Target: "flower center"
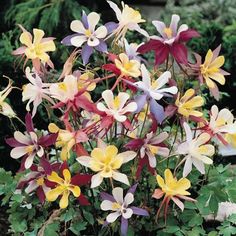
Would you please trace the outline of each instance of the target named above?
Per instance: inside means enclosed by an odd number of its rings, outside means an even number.
[[[90,37],[92,34],[90,30],[88,29],[86,29],[85,34],[84,32],[85,36]]]
[[[168,38],[169,39],[173,37],[173,33],[172,29],[168,27],[169,28],[165,28],[164,31],[164,32]]]
[[[42,186],[44,183],[44,179],[45,178],[41,177],[36,180],[38,181],[36,181],[39,186]]]
[[[115,203],[112,203],[112,210],[117,210],[121,209],[121,205],[117,202],[113,202]]]
[[[157,154],[158,153],[158,149],[160,149],[156,146],[155,146],[148,144],[148,146],[147,144],[148,148],[152,154]]]
[[[27,153],[32,153],[33,152],[35,148],[34,145],[30,145],[25,148],[25,149]]]
[[[114,103],[113,104],[115,109],[118,109],[120,106],[120,99],[117,95],[114,99]]]
[[[67,91],[67,87],[66,87],[65,83],[61,82],[63,83],[59,83],[59,85],[58,85],[61,90],[66,91]]]

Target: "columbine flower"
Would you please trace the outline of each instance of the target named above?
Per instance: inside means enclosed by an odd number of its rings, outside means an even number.
[[[99,102],[97,105],[97,108],[98,110],[106,113],[107,115],[112,117],[119,122],[125,122],[127,118],[127,116],[126,114],[130,112],[134,112],[137,108],[137,104],[134,102],[132,102],[128,103],[125,107],[125,105],[129,98],[129,93],[119,92],[118,96],[114,97],[113,92],[110,90],[105,90],[102,94],[102,96],[107,106],[107,108],[103,103]]]
[[[149,216],[148,212],[144,209],[132,206],[128,206],[134,201],[134,193],[136,189],[137,185],[137,184],[130,188],[124,198],[123,193],[123,189],[119,187],[114,188],[112,191],[112,195],[110,195],[106,193],[101,193],[101,196],[103,200],[100,207],[104,211],[113,211],[113,212],[109,214],[106,218],[107,223],[113,223],[117,218],[121,216],[121,234],[123,235],[127,235],[128,225],[128,221],[132,216],[134,214],[136,215]]]
[[[116,36],[116,40],[119,40],[120,38],[123,40],[128,29],[129,30],[133,31],[134,30],[142,34],[147,37],[149,37],[148,33],[145,30],[141,29],[139,25],[137,24],[145,22],[144,18],[143,20],[140,13],[138,12],[140,11],[135,10],[122,2],[122,12],[115,3],[111,1],[107,1],[110,6],[114,11],[119,22],[117,27],[114,31],[112,35],[115,34]]]
[[[194,89],[188,89],[185,93],[183,97],[180,98],[180,92],[175,102],[175,106],[176,105],[178,109],[178,113],[182,115],[187,118],[189,118],[189,116],[197,117],[201,117],[203,114],[202,112],[198,111],[195,110],[195,108],[201,107],[204,103],[204,99],[200,96],[194,96],[195,93]]]
[[[101,26],[96,29],[96,27],[100,19],[100,17],[98,13],[92,12],[87,15],[84,11],[82,17],[81,22],[80,20],[76,20],[72,21],[70,27],[72,31],[76,32],[76,34],[74,34],[63,39],[62,42],[63,44],[76,46],[77,47],[81,47],[83,44],[81,55],[82,55],[83,63],[87,64],[92,53],[94,48],[95,50],[102,52],[106,52],[107,50],[107,46],[105,42],[104,43],[104,38],[107,36],[108,32],[107,28],[105,26]]]
[[[112,178],[118,181],[126,184],[129,185],[129,182],[127,176],[117,171],[122,165],[122,164],[126,163],[135,158],[136,154],[136,153],[132,151],[128,151],[124,152],[118,154],[118,150],[115,145],[110,145],[108,146],[100,140],[98,142],[98,147],[94,149],[91,153],[91,157],[87,156],[81,156],[77,158],[77,160],[80,164],[85,166],[88,167],[95,172],[99,172],[93,176],[91,182],[91,188],[92,188],[99,186],[102,182],[104,177],[105,178]]]
[[[185,163],[183,173],[183,177],[185,177],[190,173],[192,169],[192,165],[194,165],[201,174],[205,174],[205,168],[204,164],[211,164],[214,162],[209,157],[213,156],[215,152],[215,150],[214,146],[210,144],[206,144],[210,139],[210,135],[207,133],[202,133],[193,139],[193,135],[191,130],[188,124],[184,123],[183,125],[185,130],[186,136],[186,141],[178,146],[177,152],[180,154],[186,155],[182,162],[185,161]]]
[[[221,44],[214,50],[208,50],[203,64],[202,59],[200,55],[196,54],[195,55],[197,61],[195,65],[191,65],[191,68],[198,73],[198,76],[200,83],[206,83],[206,84],[210,90],[211,94],[218,100],[219,100],[219,90],[216,83],[214,82],[217,82],[222,85],[226,84],[225,83],[225,75],[229,75],[229,73],[225,71],[220,68],[224,64],[225,60],[224,56],[218,56],[221,48]]]
[[[48,180],[56,184],[55,188],[54,188],[50,190],[46,193],[46,199],[51,202],[56,200],[61,194],[62,196],[59,203],[60,208],[63,209],[67,207],[69,203],[68,199],[71,192],[75,197],[84,201],[85,197],[81,194],[81,190],[79,186],[87,184],[90,180],[90,176],[88,175],[82,175],[78,174],[71,178],[71,174],[69,170],[65,168],[62,170],[62,174],[64,178],[59,177],[57,173],[53,171],[52,171],[51,175],[47,176]]]
[[[0,92],[0,114],[1,114],[10,118],[16,117],[16,114],[8,103],[5,101],[8,95],[9,95],[13,88],[12,86],[12,82],[9,78],[8,80],[9,80],[7,87],[1,91]]]
[[[130,60],[135,60],[140,62],[144,59],[142,59],[139,52],[137,51],[138,49],[143,43],[142,43],[139,45],[135,43],[130,43],[130,45],[126,39],[124,39],[124,44],[125,52],[129,59]]]
[[[138,50],[140,53],[144,53],[153,50],[155,51],[156,63],[158,65],[162,64],[166,60],[170,53],[174,57],[177,62],[187,64],[188,61],[187,56],[187,49],[184,43],[185,43],[194,37],[199,37],[199,34],[194,30],[188,29],[188,26],[185,24],[181,25],[178,30],[178,23],[181,18],[177,15],[172,15],[170,26],[166,26],[164,22],[158,21],[151,21],[156,28],[161,37],[157,36],[151,36],[150,41],[140,47]]]
[[[125,53],[120,53],[118,59],[115,59],[115,66],[121,71],[121,75],[124,76],[130,76],[135,78],[139,76],[140,76],[140,62],[136,60],[131,59],[131,61]]]
[[[24,134],[19,131],[15,131],[14,134],[14,138],[9,138],[6,140],[7,144],[14,148],[11,151],[10,156],[15,159],[17,159],[24,156],[23,162],[26,169],[30,168],[36,155],[39,157],[42,157],[44,153],[44,148],[52,145],[56,142],[57,134],[51,134],[39,137],[38,136],[35,132],[34,129],[31,115],[28,113],[25,118],[26,128],[26,130],[25,134]]]
[[[165,220],[166,222],[167,212],[168,206],[171,199],[183,212],[184,208],[184,204],[179,200],[182,199],[189,201],[196,201],[190,197],[186,197],[191,194],[187,191],[190,188],[191,184],[189,180],[185,178],[180,178],[182,179],[178,180],[174,178],[170,170],[166,169],[164,173],[165,179],[164,179],[159,175],[156,176],[157,182],[161,189],[155,189],[155,191],[152,197],[158,199],[162,198],[164,194],[164,198],[157,213],[157,218],[155,219],[158,219],[160,213],[163,206],[165,205]]]
[[[62,147],[61,153],[60,155],[62,160],[64,161],[70,158],[70,152],[72,149],[74,147],[81,142],[84,142],[88,140],[88,139],[87,135],[83,132],[79,130],[78,131],[66,130],[61,129],[53,123],[51,123],[48,128],[51,133],[58,133],[56,144],[57,147]]]
[[[171,77],[171,73],[168,71],[164,72],[157,80],[152,80],[150,76],[150,74],[146,68],[142,63],[141,67],[142,77],[142,81],[140,81],[133,84],[135,85],[144,92],[144,95],[139,96],[136,100],[137,100],[138,108],[136,112],[142,111],[141,110],[147,101],[147,99],[150,105],[150,109],[151,113],[155,116],[156,120],[160,123],[163,121],[164,117],[164,108],[155,101],[155,100],[159,100],[163,98],[163,96],[168,96],[169,92],[171,94],[176,94],[178,90],[176,86],[172,86],[168,88],[163,88],[164,85],[166,85]]]
[[[40,61],[44,62],[42,63],[46,63],[50,66],[53,67],[53,65],[47,52],[55,51],[56,49],[54,42],[53,43],[54,38],[51,37],[47,38],[43,38],[44,34],[45,34],[43,30],[37,29],[33,29],[33,36],[21,26],[21,28],[23,32],[20,37],[20,41],[24,46],[21,47],[14,51],[13,52],[14,55],[20,55],[24,54],[27,58],[27,59],[31,59],[33,63],[33,66],[39,73],[40,69]]]
[[[25,71],[27,79],[31,82],[23,86],[22,99],[23,102],[29,100],[27,103],[26,108],[27,111],[30,111],[30,104],[33,103],[33,106],[32,117],[34,117],[36,113],[37,109],[37,108],[41,103],[43,98],[53,103],[52,99],[47,95],[51,94],[49,92],[49,84],[45,83],[43,83],[41,78],[40,77],[37,73],[38,72],[30,72],[30,68],[28,66]]]

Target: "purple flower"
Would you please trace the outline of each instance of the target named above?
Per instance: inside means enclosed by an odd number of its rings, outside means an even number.
[[[85,12],[83,12],[81,22],[80,20],[76,20],[72,21],[70,26],[71,30],[75,32],[75,34],[68,36],[62,40],[62,43],[66,45],[72,45],[76,47],[81,47],[82,45],[82,52],[81,50],[82,59],[84,64],[87,64],[92,53],[93,53],[93,49],[94,49],[101,52],[107,52],[107,46],[104,40],[108,33],[108,29],[104,26],[100,26],[96,28],[97,25],[100,19],[100,17],[98,13],[92,12],[88,15],[87,16]]]
[[[121,234],[123,235],[127,235],[128,225],[128,219],[134,214],[136,215],[149,216],[148,212],[144,209],[132,206],[128,206],[134,201],[134,193],[136,189],[137,185],[138,184],[135,184],[128,190],[124,198],[123,193],[123,189],[119,187],[114,188],[112,191],[112,195],[110,195],[106,193],[101,193],[101,199],[102,197],[103,201],[101,204],[101,209],[104,211],[114,211],[106,217],[106,221],[105,224],[113,223],[117,218],[121,216]]]
[[[12,158],[17,159],[24,156],[24,166],[27,170],[28,169],[32,166],[33,162],[35,156],[42,157],[44,154],[44,148],[54,144],[57,138],[57,133],[55,134],[49,134],[44,136],[38,137],[39,136],[35,133],[31,115],[28,112],[25,118],[26,128],[26,132],[24,133],[17,131],[14,132],[14,138],[7,138],[6,143],[12,147],[14,147],[11,152],[10,155]]]

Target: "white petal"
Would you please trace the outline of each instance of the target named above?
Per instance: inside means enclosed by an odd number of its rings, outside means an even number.
[[[191,157],[187,157],[187,159],[186,159],[183,171],[183,177],[185,177],[191,172],[192,168],[192,158]]]
[[[103,179],[103,177],[99,174],[101,173],[96,173],[98,174],[93,175],[91,179],[91,188],[94,188],[98,186],[102,183]]]
[[[113,171],[113,175],[112,176],[114,180],[121,182],[129,186],[129,184],[130,186],[129,181],[126,175],[119,172]]]
[[[186,138],[187,142],[191,142],[192,140],[192,132],[189,125],[185,122],[183,124],[185,130],[186,136]]]
[[[178,23],[180,19],[179,15],[173,14],[171,19],[170,28],[173,32],[174,34],[175,36],[177,32],[177,29]]]
[[[157,167],[156,166],[156,158],[153,154],[148,151],[147,154],[150,166],[153,168]]]
[[[123,92],[119,92],[118,96],[120,107],[120,108],[124,107],[125,104],[129,98],[130,97],[128,93]]]
[[[111,1],[107,1],[110,6],[114,11],[118,20],[119,22],[121,18],[121,11],[115,3]]]
[[[187,142],[183,142],[185,143],[180,143],[182,144],[178,145],[177,149],[177,153],[180,154],[187,154],[189,151],[189,144]]]
[[[201,174],[205,174],[205,167],[203,162],[195,158],[192,158],[193,165],[194,165]]]
[[[104,200],[104,202],[103,200],[100,206],[101,210],[105,211],[114,209],[112,208],[113,202],[112,202],[108,200]]]
[[[128,105],[124,107],[120,112],[123,114],[127,113],[128,112],[133,112],[137,110],[137,103],[135,102],[129,102],[131,103],[127,104]]]
[[[25,161],[25,168],[28,169],[32,166],[35,154],[30,154],[32,155],[29,155]]]
[[[102,103],[100,101],[97,105],[97,109],[101,111],[105,112],[109,111],[107,107],[104,107],[106,106]]]
[[[133,212],[134,211],[130,208],[127,208],[125,212],[122,212],[122,216],[126,219],[128,219],[132,216]]]
[[[87,42],[88,46],[93,47],[98,46],[100,42],[99,43],[99,39],[95,38],[97,37],[92,36],[90,37],[89,37]]]
[[[124,199],[124,204],[125,202],[126,207],[134,201],[134,195],[131,193],[127,193]]]
[[[83,35],[79,35],[81,36],[76,36],[72,38],[71,39],[71,44],[76,47],[81,47],[82,44],[87,41],[87,37]]]
[[[27,154],[26,146],[22,146],[24,147],[16,147],[11,150],[10,156],[15,159],[17,159],[25,155],[26,154]]]
[[[112,194],[116,201],[117,202],[122,205],[124,201],[123,196],[123,189],[119,187],[117,187],[112,190]]]
[[[98,23],[100,19],[100,18],[99,14],[95,12],[91,12],[87,17],[88,21],[89,29],[91,32],[94,32],[95,28]]]
[[[31,142],[30,143],[31,139],[30,138],[19,131],[15,131],[14,134],[14,138],[19,142],[23,144],[25,144],[29,145]]]
[[[153,138],[151,138],[150,144],[158,144],[162,142],[166,139],[167,139],[169,135],[168,134],[167,132],[163,132],[161,133],[157,136]]]
[[[31,180],[33,181],[30,181],[28,185],[25,189],[25,192],[28,194],[35,190],[36,188],[37,190],[38,185],[36,181],[35,180]]]
[[[105,26],[101,26],[97,28],[97,29],[94,33],[95,36],[100,39],[105,38],[107,34],[107,28]]]
[[[106,217],[106,221],[110,223],[113,223],[121,214],[121,213],[117,211],[118,212],[111,213]]]
[[[44,150],[42,146],[40,146],[38,152],[37,150],[37,155],[40,157],[42,157],[44,153]]]
[[[164,30],[166,27],[166,26],[163,22],[159,21],[152,21],[152,24],[155,26],[156,30],[160,33],[163,38],[165,37]]]
[[[108,107],[108,108],[112,108],[112,105],[114,100],[114,96],[112,91],[110,90],[105,90],[102,94],[102,96],[104,100]]]
[[[79,156],[81,157],[77,157],[76,160],[82,165],[88,167],[90,167],[90,163],[91,157],[87,156]]]
[[[116,113],[113,115],[114,117],[117,121],[122,123],[123,122],[127,119],[127,117],[123,115],[118,114],[120,113]]]
[[[162,87],[168,82],[171,77],[171,73],[168,71],[165,72],[157,79],[158,83],[158,88],[157,86],[158,89]]]
[[[84,34],[85,30],[84,26],[82,22],[78,20],[73,20],[71,23],[70,27],[72,31],[79,33]]]
[[[127,152],[123,152],[117,155],[117,158],[122,158],[123,160],[123,164],[129,162],[129,161],[134,159],[136,157],[137,153],[133,151],[125,151]]]
[[[185,32],[184,31],[188,30],[188,26],[186,24],[182,24],[179,28],[177,34],[178,36],[181,32]]]

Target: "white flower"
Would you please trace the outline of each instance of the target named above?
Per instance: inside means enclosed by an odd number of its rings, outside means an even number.
[[[101,208],[103,211],[107,211],[110,210],[114,212],[112,213],[111,213],[106,217],[106,221],[109,223],[111,223],[115,221],[119,216],[121,216],[126,219],[130,219],[133,214],[133,210],[132,209],[128,207],[134,200],[134,197],[132,193],[127,193],[124,198],[123,195],[123,189],[119,187],[117,187],[112,190],[112,194],[115,200],[114,202],[109,200],[104,200],[101,204]]]
[[[73,101],[78,92],[78,82],[77,77],[76,77],[72,75],[68,75],[64,78],[63,82],[57,83],[52,84],[50,87],[50,93],[51,97],[55,98],[60,101],[64,103],[68,102],[69,101]]]
[[[43,98],[53,103],[52,99],[48,96],[49,92],[49,88],[50,84],[44,83],[42,81],[38,74],[35,72],[30,72],[30,68],[28,66],[25,71],[27,79],[31,82],[23,86],[22,99],[23,102],[29,100],[27,103],[26,108],[27,111],[30,111],[30,104],[33,103],[33,105],[32,118],[36,114],[37,108],[41,103]]]
[[[141,81],[134,83],[137,86],[147,94],[151,97],[156,100],[159,100],[168,93],[175,94],[179,91],[178,90],[176,86],[174,86],[167,88],[161,88],[165,85],[166,85],[171,77],[171,73],[168,71],[164,72],[157,80],[153,80],[150,78],[150,74],[146,68],[144,64],[142,64],[141,67],[142,77],[142,81]]]
[[[194,165],[198,170],[201,174],[205,174],[205,169],[204,164],[211,164],[214,162],[209,157],[213,156],[215,152],[215,149],[213,145],[209,144],[204,144],[207,143],[210,139],[210,135],[207,133],[201,133],[200,135],[193,139],[193,135],[191,130],[188,124],[186,122],[183,124],[186,134],[186,141],[178,146],[177,152],[180,154],[186,155],[182,162],[185,161],[185,163],[183,173],[183,177],[185,177],[190,173],[192,169],[192,165]]]
[[[102,94],[102,96],[107,106],[107,108],[103,103],[99,102],[97,105],[98,110],[105,112],[108,116],[112,116],[115,119],[120,122],[124,122],[127,118],[126,113],[130,112],[134,112],[137,108],[137,104],[134,102],[132,102],[128,103],[125,107],[125,104],[129,98],[129,94],[127,93],[121,92],[114,98],[113,92],[110,90],[105,90]]]
[[[87,17],[87,21],[88,27],[86,27],[82,21],[78,20],[76,20],[72,21],[70,26],[71,30],[79,34],[71,38],[71,44],[77,47],[79,47],[86,42],[87,42],[88,46],[92,47],[96,47],[100,44],[100,40],[106,37],[108,32],[107,33],[107,29],[105,26],[101,26],[96,29],[96,27],[100,19],[100,15],[94,12],[91,12]]]

